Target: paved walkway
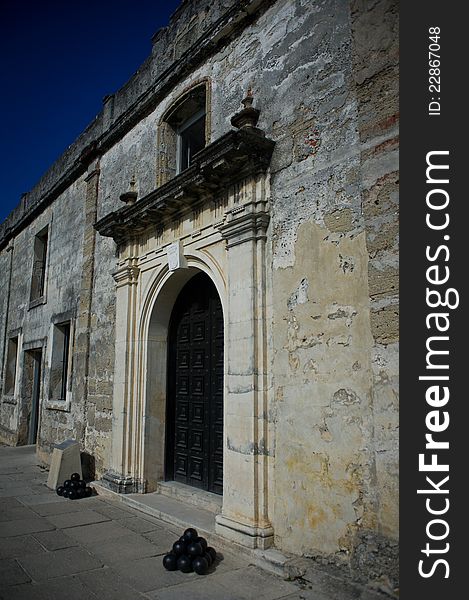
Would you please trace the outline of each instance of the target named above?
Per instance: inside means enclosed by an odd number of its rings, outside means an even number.
[[[318,582],[318,586],[284,581],[251,565],[247,561],[224,553],[206,576],[166,571],[162,565],[162,557],[182,532],[170,529],[167,524],[114,501],[97,496],[73,501],[61,498],[45,486],[47,472],[37,465],[34,446],[16,448],[0,447],[0,599],[5,600],[137,600],[246,600],[374,600],[375,596],[336,582]]]

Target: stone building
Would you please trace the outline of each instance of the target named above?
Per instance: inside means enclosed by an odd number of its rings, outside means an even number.
[[[397,440],[398,248],[397,231],[398,63],[397,4],[394,0],[184,0],[166,27],[154,35],[151,55],[123,88],[103,100],[103,109],[0,226],[0,336],[1,378],[0,437],[9,445],[37,443],[38,458],[48,463],[54,443],[75,437],[101,481],[117,492],[153,493],[164,480],[222,496],[221,512],[213,517],[218,534],[249,547],[330,559],[350,566],[356,578],[386,581],[394,587],[397,534]]]

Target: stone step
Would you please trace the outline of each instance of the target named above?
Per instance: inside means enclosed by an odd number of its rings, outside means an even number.
[[[162,495],[166,496],[203,509],[215,514],[220,514],[222,509],[222,496],[202,490],[199,490],[190,486],[177,482],[172,481],[170,482],[159,482],[157,491]]]
[[[219,552],[226,552],[235,557],[247,559],[253,564],[271,573],[284,577],[288,577],[287,563],[290,559],[274,548],[266,550],[248,548],[221,536],[215,532],[215,512],[199,507],[175,497],[169,496],[156,492],[144,494],[119,494],[110,490],[102,485],[98,480],[91,484],[99,495],[124,504],[150,516],[157,518],[167,524],[169,529],[180,535],[189,527],[194,527],[200,535],[206,538],[210,546],[214,547]]]

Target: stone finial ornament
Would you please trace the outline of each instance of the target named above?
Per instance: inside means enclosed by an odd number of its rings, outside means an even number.
[[[260,114],[260,110],[253,107],[253,96],[252,89],[249,88],[244,99],[241,101],[243,108],[231,118],[231,124],[235,127],[241,130],[249,131],[258,135],[265,136],[264,132],[256,127]]]
[[[120,200],[124,202],[128,205],[132,205],[136,202],[138,194],[135,190],[136,183],[134,174],[132,177],[130,183],[130,190],[120,195]]]
[[[252,106],[253,102],[253,92],[251,87],[249,87],[246,93],[246,96],[241,102],[245,108]]]

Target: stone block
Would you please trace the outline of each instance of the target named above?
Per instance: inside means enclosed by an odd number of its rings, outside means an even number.
[[[212,585],[220,585],[225,593],[220,596],[222,598],[230,597],[229,594],[234,592],[236,600],[249,600],[253,598],[257,600],[275,600],[283,597],[290,593],[294,592],[297,588],[295,584],[283,581],[281,579],[266,573],[256,567],[251,565],[242,569],[231,570],[227,572],[222,569],[217,567],[211,578]],[[222,567],[223,563],[219,566]]]
[[[23,505],[14,497],[3,497],[5,498],[0,498],[0,511],[7,510],[5,509],[11,508],[20,507]]]
[[[45,548],[50,551],[76,546],[77,544],[76,542],[59,530],[53,530],[51,531],[41,532],[33,534],[35,539]]]
[[[46,518],[56,527],[61,529],[74,527],[92,524],[110,520],[109,518],[99,513],[92,510],[84,510],[66,514],[51,515]]]
[[[122,505],[116,506],[110,503],[106,502],[100,502],[100,504],[92,508],[96,511],[112,520],[123,519],[134,516],[134,513],[131,512]]]
[[[87,589],[77,577],[73,576],[71,577],[65,577],[47,581],[43,583],[27,583],[10,587],[5,590],[5,595],[0,594],[0,600],[30,600],[34,597],[34,600],[54,600],[60,598],[67,598],[67,600],[82,600],[89,597]]]
[[[53,493],[47,488],[47,494],[33,494],[19,495],[18,497],[24,505],[32,507],[37,513],[36,507],[39,505],[45,505],[56,504],[54,505],[62,504],[69,501],[68,500]]]
[[[132,588],[125,583],[116,571],[111,568],[106,568],[93,572],[92,578],[87,574],[80,574],[77,576],[86,588],[92,592],[93,596],[102,600],[115,600],[117,597],[120,600],[137,600],[142,597]],[[82,599],[87,596],[81,596]]]
[[[71,474],[77,472],[82,478],[82,472],[80,456],[80,451],[79,442],[69,439],[60,444],[56,445],[53,451],[47,485],[50,489],[56,489],[57,486],[62,484],[65,480],[70,478]]]
[[[141,592],[146,592],[154,590],[159,590],[182,583],[186,582],[189,575],[179,571],[169,572],[164,569],[161,556],[153,557],[144,558],[127,562],[125,570],[121,570],[121,575],[124,580]]]
[[[227,590],[220,585],[213,582],[211,578],[205,577],[197,579],[192,578],[190,582],[179,584],[165,589],[161,589],[147,593],[146,596],[153,600],[178,600],[182,598],[189,598],[192,600],[206,600],[210,598],[223,598],[223,600],[239,600],[239,596],[237,590]]]
[[[103,544],[100,540],[86,545],[89,552],[100,559],[106,564],[111,566],[120,563],[126,563],[132,560],[159,555],[167,552],[168,548],[162,551],[141,536],[135,533],[129,532],[124,536],[112,539],[109,543]],[[177,539],[173,537],[173,542]]]
[[[37,516],[33,511],[26,507],[15,507],[5,510],[0,510],[0,522],[12,521],[25,519],[29,518],[33,518]]]
[[[217,515],[215,529],[216,533],[223,537],[236,543],[253,549],[258,548],[265,550],[271,547],[273,543],[273,530],[271,527],[265,528],[248,526],[238,522],[223,515]]]
[[[165,554],[171,549],[173,544],[176,540],[178,536],[165,530],[156,530],[152,531],[143,533],[143,537],[150,541],[155,548],[155,554]]]
[[[0,559],[9,558],[15,558],[30,554],[38,554],[46,552],[39,542],[30,535],[25,535],[12,538],[0,539]]]
[[[2,583],[2,587],[5,586],[15,585],[25,583],[30,581],[30,578],[19,565],[16,560],[12,559],[5,559],[0,561],[0,582]]]
[[[61,502],[57,502],[49,501],[49,503],[44,503],[34,507],[34,511],[38,514],[42,516],[56,515],[61,514],[78,512],[91,509],[95,510],[97,505],[101,504],[101,501],[99,501],[94,498],[89,498],[81,499],[78,501],[71,501],[67,499],[56,496]]]
[[[27,519],[0,523],[0,538],[7,538],[42,531],[53,530],[55,527],[44,518],[38,517]]]
[[[0,498],[19,497],[19,496],[28,495],[33,493],[30,485],[21,484],[20,485],[10,486],[8,488],[0,489]]]
[[[128,530],[110,521],[104,522],[81,526],[72,527],[67,530],[67,535],[68,535],[83,545],[95,544],[95,543],[117,538],[128,534]]]
[[[102,562],[81,548],[65,548],[67,549],[56,550],[53,555],[54,559],[52,561],[50,554],[23,557],[17,560],[21,565],[31,576],[34,580],[39,582],[85,571],[88,571],[102,567]]]
[[[155,523],[146,519],[131,516],[131,517],[126,518],[118,520],[118,523],[136,533],[143,533],[157,530],[161,530],[161,527]]]

